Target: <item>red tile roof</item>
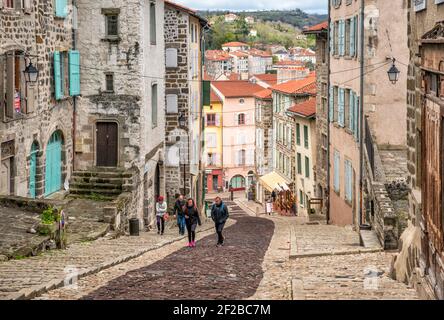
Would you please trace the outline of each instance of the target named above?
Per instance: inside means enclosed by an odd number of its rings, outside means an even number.
[[[257,74],[259,75],[254,75],[254,77],[264,82],[265,82],[270,85],[274,85],[277,84],[277,74]]]
[[[209,50],[205,52],[205,56],[207,60],[216,61],[225,61],[231,59],[230,55],[224,51],[220,50]]]
[[[311,27],[307,28],[302,32],[304,33],[316,33],[329,30],[328,29],[328,21],[324,21],[324,22],[318,24]]]
[[[306,117],[311,117],[315,115],[316,115],[316,98],[313,98],[293,106],[288,109],[289,112]]]
[[[262,50],[256,49],[250,49],[248,52],[250,55],[255,56],[268,58],[272,57],[272,54],[268,52]]]
[[[220,98],[213,89],[211,89],[210,98],[211,102],[221,102],[222,100]]]
[[[222,47],[241,47],[248,46],[249,48],[249,45],[241,42],[230,42],[223,44]]]
[[[256,93],[263,90],[263,88],[255,84],[253,84],[248,81],[217,81],[212,83],[212,85],[227,98],[248,97],[254,97]]]
[[[265,100],[272,99],[272,91],[270,89],[266,89],[261,91],[260,91],[255,94],[255,96],[256,98]]]
[[[274,91],[278,91],[287,94],[316,94],[317,88],[316,77],[310,75],[309,77],[302,79],[285,82],[271,87],[270,89]]]

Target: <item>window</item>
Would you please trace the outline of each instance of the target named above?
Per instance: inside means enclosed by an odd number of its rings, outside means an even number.
[[[216,114],[207,114],[207,126],[215,126],[216,124]]]
[[[245,99],[240,99],[239,102],[239,104],[243,105],[244,103],[245,105]]]
[[[176,94],[167,94],[166,97],[167,109],[167,113],[170,114],[177,114],[178,112],[178,95]]]
[[[59,18],[67,18],[68,8],[67,0],[55,0],[54,2],[55,16]],[[17,2],[21,2],[19,1],[14,1]]]
[[[106,87],[106,92],[114,92],[114,74],[112,73],[107,73],[106,75],[105,73]]]
[[[301,144],[301,134],[300,125],[298,122],[296,125],[296,135],[297,145],[300,146]]]
[[[0,91],[2,100],[5,99],[5,116],[9,118],[14,118],[16,113],[24,113],[26,105],[26,85],[24,77],[22,76],[25,68],[25,60],[22,52],[18,51],[10,51],[4,56],[0,57]]]
[[[345,116],[344,112],[345,106],[345,91],[343,88],[339,88],[338,91],[338,121],[337,119],[338,124],[342,127],[344,127],[345,123]]]
[[[177,68],[178,66],[178,52],[176,48],[167,48],[166,51],[166,67],[169,68]]]
[[[217,134],[215,133],[207,133],[206,135],[207,147],[212,148],[216,148],[217,146]]]
[[[345,200],[349,202],[353,201],[353,170],[351,162],[347,159],[345,162]]]
[[[56,51],[54,54],[54,91],[56,100],[60,100],[65,98],[69,96],[76,96],[80,95],[80,55],[78,51],[66,51],[60,52]]]
[[[335,150],[334,155],[334,174],[333,178],[334,182],[334,191],[338,193],[340,192],[340,154],[339,152]]]
[[[238,125],[245,125],[246,123],[246,118],[245,114],[242,113],[238,115]]]
[[[105,16],[106,22],[106,36],[109,37],[117,37],[119,32],[118,29],[119,29],[118,18],[118,14],[110,14]]]
[[[151,0],[150,3],[150,41],[152,45],[155,45],[157,43],[157,39],[156,20],[156,5],[155,0]]]
[[[344,26],[345,32],[344,36],[345,40],[345,44],[344,55],[346,56],[350,56],[350,52],[351,34],[351,20],[349,19],[348,18],[345,22],[345,28]]]
[[[157,127],[158,123],[158,86],[157,84],[153,84],[152,86],[151,95],[151,101],[152,107],[151,105],[152,111],[152,126],[153,128]]]
[[[304,194],[302,190],[299,190],[299,196],[300,206],[303,207],[304,207],[304,201],[305,199]]]
[[[303,174],[302,173],[302,157],[300,153],[297,153],[297,170],[299,175]]]
[[[306,178],[310,178],[310,161],[308,157],[305,157],[305,176]]]
[[[304,145],[307,150],[309,147],[309,135],[308,126],[304,125]]]
[[[238,164],[242,166],[244,166],[246,163],[246,150],[240,150],[239,153],[239,160]]]

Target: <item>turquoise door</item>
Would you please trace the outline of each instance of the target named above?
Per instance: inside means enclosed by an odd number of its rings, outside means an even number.
[[[29,193],[31,198],[36,198],[36,180],[37,160],[38,147],[37,143],[33,143],[31,150],[30,161],[30,166],[29,187]]]
[[[62,156],[61,158],[62,150],[62,138],[60,132],[55,132],[51,137],[47,147],[46,154],[45,177],[45,196],[48,196],[60,190],[62,183]]]

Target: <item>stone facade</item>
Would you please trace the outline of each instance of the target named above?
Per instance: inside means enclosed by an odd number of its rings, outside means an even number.
[[[328,74],[329,70],[328,66],[329,60],[328,29],[328,24],[324,23],[305,31],[304,34],[312,34],[316,36],[316,69],[317,93],[316,122],[316,141],[317,139],[316,152],[317,164],[315,168],[315,176],[316,188],[315,193],[317,198],[322,199],[322,214],[327,214],[328,206],[328,194],[329,190],[328,179],[328,171],[329,166],[328,161],[328,151],[329,147],[328,142],[329,137],[328,126]]]
[[[1,153],[1,194],[42,198],[63,188],[64,182],[69,181],[72,170],[73,146],[73,97],[68,93],[56,101],[54,93],[54,53],[73,50],[71,1],[67,2],[66,17],[56,17],[52,1],[36,0],[32,2],[25,2],[25,7],[15,7],[19,3],[14,1],[13,8],[9,8],[3,1],[0,6],[0,98],[1,114],[0,131]],[[56,155],[60,158],[53,162],[55,170],[62,171],[57,173],[54,189],[45,184],[45,180],[52,179],[53,175],[49,173],[47,156],[50,140],[55,132],[61,142],[61,147]],[[23,76],[24,67],[31,61],[39,71],[38,83],[26,83]],[[9,92],[14,89],[20,100],[14,96],[14,105],[7,103]],[[35,165],[31,165],[31,158],[35,159]]]
[[[443,248],[442,185],[443,178],[442,171],[443,152],[441,141],[435,139],[441,135],[434,130],[442,131],[443,122],[442,117],[438,110],[443,108],[442,61],[443,44],[442,40],[443,34],[442,22],[444,18],[444,4],[431,0],[415,1],[409,1],[408,20],[408,36],[410,52],[410,62],[408,71],[407,92],[407,129],[408,163],[409,176],[408,183],[411,190],[409,197],[410,208],[409,213],[411,221],[410,226],[402,236],[403,241],[402,251],[398,256],[395,265],[396,276],[398,280],[412,283],[423,297],[444,299],[444,263]],[[419,241],[409,241],[413,237]],[[441,77],[441,81],[432,80]],[[434,90],[432,85],[437,86]],[[435,78],[430,77],[434,74]]]
[[[256,132],[256,146],[255,163],[256,181],[259,181],[259,178],[273,171],[273,115],[272,92],[266,88],[261,96],[256,96],[256,110],[255,114]],[[261,184],[257,183],[256,201],[260,203],[265,204],[270,194],[267,190],[263,188]]]
[[[187,197],[192,197],[202,204],[203,186],[203,178],[201,158],[202,124],[201,126],[202,110],[202,76],[201,59],[202,55],[201,46],[202,27],[206,25],[206,21],[196,16],[195,12],[188,9],[169,2],[165,7],[165,38],[166,60],[166,94],[167,98],[166,127],[167,159],[165,176],[166,180],[166,192],[170,206],[174,205],[176,194],[183,194]],[[185,127],[179,123],[179,118],[186,123]]]
[[[154,208],[157,196],[164,194],[165,186],[164,175],[165,99],[165,88],[164,77],[165,71],[164,28],[162,23],[164,15],[164,1],[158,0],[149,2],[132,0],[120,3],[110,0],[96,2],[77,0],[79,21],[78,44],[82,57],[82,75],[81,79],[82,95],[77,107],[76,120],[75,171],[109,172],[122,172],[129,173],[133,176],[124,188],[131,193],[131,201],[124,206],[132,208],[131,217],[139,218],[140,226],[153,226],[155,218]],[[102,129],[106,138],[100,135]],[[115,154],[107,151],[115,149]],[[118,27],[113,27],[116,20]]]

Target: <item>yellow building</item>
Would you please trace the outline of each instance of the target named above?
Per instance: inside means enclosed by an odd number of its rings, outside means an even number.
[[[222,128],[223,122],[223,106],[222,101],[218,95],[211,89],[211,104],[204,106],[205,128],[204,132],[205,136],[205,140],[204,159],[206,171],[206,184],[208,192],[216,192],[223,189],[223,159],[222,155],[223,145],[223,133]]]

